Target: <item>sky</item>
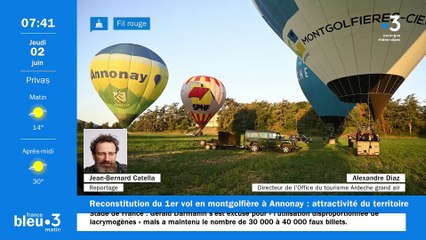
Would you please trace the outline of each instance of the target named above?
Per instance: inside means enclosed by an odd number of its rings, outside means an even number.
[[[181,103],[180,90],[184,82],[192,76],[205,75],[217,78],[225,85],[228,98],[232,98],[241,103],[265,100],[269,102],[290,101],[307,101],[300,88],[296,73],[296,56],[273,31],[261,16],[251,0],[85,0],[78,0],[77,59],[77,119],[100,124],[107,122],[112,123],[118,121],[95,91],[90,79],[89,69],[91,61],[96,54],[104,48],[117,43],[134,43],[147,47],[159,55],[167,65],[169,76],[168,83],[163,93],[149,109],[176,102]],[[426,105],[426,61],[424,58],[411,73],[394,95],[393,99],[402,98],[414,93],[420,102]],[[151,30],[114,30],[112,25],[113,17],[149,17],[151,22]],[[90,17],[109,17],[109,27],[107,31],[90,31]]]

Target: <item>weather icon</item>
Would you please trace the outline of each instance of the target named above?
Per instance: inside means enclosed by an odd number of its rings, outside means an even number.
[[[28,115],[34,119],[37,120],[43,120],[45,118],[47,111],[43,106],[36,106],[34,107],[33,107]]]
[[[34,173],[39,174],[41,174],[45,172],[47,165],[44,161],[40,159],[37,159],[33,161],[31,165],[28,169]]]

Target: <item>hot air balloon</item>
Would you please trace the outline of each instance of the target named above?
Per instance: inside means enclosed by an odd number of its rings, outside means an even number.
[[[322,0],[254,0],[255,5],[265,20],[276,33],[316,74],[342,101],[369,104],[373,116],[376,120],[381,116],[390,98],[417,64],[421,61],[426,52],[426,33],[425,29],[426,1],[408,0],[395,0],[391,1],[373,0],[346,1]]]
[[[297,75],[301,89],[315,111],[325,123],[332,123],[335,130],[342,124],[343,124],[346,118],[350,111],[354,108],[355,104],[353,103],[346,103],[339,100],[331,91],[315,74],[305,63],[298,58],[297,59],[296,67],[297,71]]]
[[[220,81],[213,77],[205,76],[195,76],[188,79],[183,85],[181,89],[181,98],[184,106],[192,117],[202,130],[209,121],[219,110],[225,102],[226,95],[226,91],[224,85]]]
[[[137,117],[153,103],[162,93],[168,81],[168,71],[165,63],[156,53],[145,47],[135,44],[125,43],[110,46],[97,53],[93,59],[90,66],[90,75],[92,83],[96,91],[108,107],[114,114],[123,128],[127,128],[132,122]]]

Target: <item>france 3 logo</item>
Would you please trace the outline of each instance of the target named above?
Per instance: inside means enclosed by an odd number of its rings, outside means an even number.
[[[61,227],[61,220],[60,218],[61,214],[59,213],[51,213],[49,217],[49,215],[45,215],[42,213],[27,213],[23,215],[14,215],[13,224],[14,228],[38,228],[42,229],[46,232],[60,232],[61,230],[60,225]]]
[[[399,30],[401,27],[401,25],[399,21],[400,19],[400,15],[395,14],[390,16],[389,17],[391,21],[390,23],[388,22],[382,22],[381,26],[382,28],[382,29],[386,30],[388,29],[393,32],[399,31]]]

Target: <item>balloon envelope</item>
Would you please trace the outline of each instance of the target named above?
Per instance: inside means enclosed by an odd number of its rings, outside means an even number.
[[[265,20],[276,33],[316,74],[343,102],[364,102],[369,104],[375,118],[380,116],[389,100],[408,75],[421,60],[426,52],[426,33],[425,29],[426,1],[410,0],[394,0],[390,1],[374,0],[344,1],[326,0],[254,0],[255,5]]]
[[[185,107],[189,113],[194,119],[202,130],[212,117],[217,113],[224,103],[226,96],[226,91],[224,85],[220,81],[213,77],[205,76],[195,76],[188,79],[183,85],[181,89],[181,99]]]
[[[350,111],[354,108],[355,104],[353,103],[346,103],[339,100],[334,94],[312,71],[304,62],[297,58],[296,69],[297,67],[297,74],[300,86],[304,94],[312,106],[315,111],[325,123],[333,123],[336,127],[343,123]]]
[[[149,49],[139,45],[125,43],[127,44],[118,44],[110,46],[100,51],[93,59],[90,66],[90,74],[93,86],[101,98],[117,118],[121,126],[125,128],[129,126],[136,117],[137,117],[153,103],[161,94],[167,84],[168,78],[168,71],[165,63],[158,55]]]

